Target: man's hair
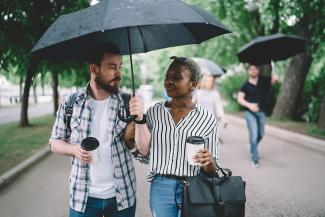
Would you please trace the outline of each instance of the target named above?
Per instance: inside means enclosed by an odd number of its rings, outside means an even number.
[[[190,71],[191,75],[191,80],[194,81],[200,81],[202,77],[201,73],[201,69],[199,65],[193,60],[189,58],[183,57],[179,57],[173,56],[169,58],[174,61],[169,65],[171,66],[175,64],[178,64],[184,66]]]
[[[257,64],[253,63],[248,63],[246,68],[247,70],[251,67],[249,66],[254,66],[258,68],[259,70],[259,66]]]
[[[97,43],[89,49],[88,54],[88,63],[90,64],[94,64],[98,66],[100,66],[101,61],[103,60],[104,54],[108,53],[111,54],[120,54],[120,50],[119,49],[116,45],[109,43]]]

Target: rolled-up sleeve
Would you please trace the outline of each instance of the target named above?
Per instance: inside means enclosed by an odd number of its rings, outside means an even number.
[[[53,140],[61,140],[67,142],[70,136],[70,132],[67,128],[65,121],[65,115],[66,105],[66,101],[67,97],[65,97],[60,104],[59,108],[56,114],[56,118],[54,123],[51,135],[49,142],[50,146]]]

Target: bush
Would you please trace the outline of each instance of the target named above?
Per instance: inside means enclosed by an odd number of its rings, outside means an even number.
[[[234,112],[240,110],[240,107],[237,102],[237,93],[242,85],[247,79],[247,74],[243,72],[239,73],[238,73],[231,75],[230,75],[223,79],[220,83],[220,92],[223,97],[228,103],[226,107],[226,111]]]

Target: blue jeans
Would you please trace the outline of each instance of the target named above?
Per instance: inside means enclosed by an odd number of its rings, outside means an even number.
[[[86,206],[86,209],[84,213],[76,211],[70,208],[70,217],[122,217],[134,217],[135,215],[135,209],[136,205],[120,211],[117,210],[116,198],[105,199],[101,199],[89,197],[88,198]]]
[[[245,111],[244,114],[249,132],[249,139],[251,156],[251,160],[254,161],[258,161],[259,159],[258,149],[258,145],[262,138],[264,134],[264,130],[265,116],[264,112],[257,112]]]
[[[150,206],[152,213],[153,217],[180,217],[180,211],[182,200],[183,186],[181,182],[173,179],[166,178],[162,176],[156,175],[151,184],[150,191]]]

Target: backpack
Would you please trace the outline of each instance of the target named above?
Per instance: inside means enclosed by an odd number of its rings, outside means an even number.
[[[69,132],[71,132],[71,128],[70,124],[73,112],[73,106],[76,100],[78,94],[77,92],[72,94],[71,94],[68,99],[66,103],[64,118],[64,122]]]

